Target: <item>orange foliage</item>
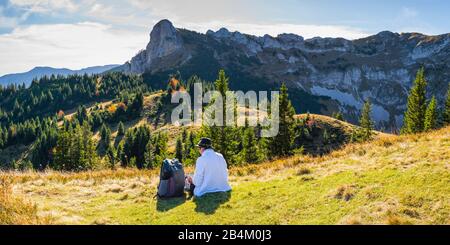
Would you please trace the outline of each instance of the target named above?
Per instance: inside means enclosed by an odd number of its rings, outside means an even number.
[[[123,102],[119,102],[117,105],[117,107],[122,109],[124,112],[127,108],[127,107]]]
[[[171,88],[174,90],[176,90],[177,86],[179,83],[179,81],[177,79],[173,78],[171,78],[170,83]]]
[[[109,106],[107,109],[109,113],[114,114],[116,112],[117,108],[117,106],[113,104],[114,105]]]
[[[63,110],[59,110],[57,114],[58,119],[59,118],[63,118],[65,115],[64,111]]]

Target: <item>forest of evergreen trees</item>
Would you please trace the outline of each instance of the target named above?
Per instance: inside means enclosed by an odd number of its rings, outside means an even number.
[[[0,149],[19,144],[30,145],[30,153],[27,159],[10,164],[7,168],[41,170],[50,169],[66,171],[79,171],[105,167],[114,168],[118,167],[157,168],[166,157],[175,157],[188,166],[194,164],[199,155],[196,145],[201,136],[211,138],[217,151],[223,154],[229,165],[256,163],[269,159],[287,156],[303,151],[303,147],[315,137],[321,137],[325,143],[336,141],[340,136],[326,130],[318,131],[314,119],[308,114],[305,118],[297,119],[285,84],[281,85],[279,99],[280,111],[279,134],[271,138],[260,137],[262,126],[251,127],[247,125],[241,127],[219,126],[203,126],[197,130],[183,129],[176,139],[175,152],[168,152],[168,134],[163,132],[153,132],[147,124],[126,129],[124,123],[143,116],[144,94],[150,92],[150,87],[142,81],[142,77],[117,73],[110,73],[102,75],[75,75],[66,77],[58,76],[46,77],[33,81],[30,87],[10,85],[4,88],[0,86]],[[408,106],[402,133],[414,133],[426,131],[450,124],[450,85],[446,103],[440,107],[434,97],[427,103],[426,98],[426,83],[423,68],[418,73],[408,99]],[[192,94],[194,82],[202,82],[204,92],[214,89],[224,95],[229,89],[229,79],[221,69],[215,82],[210,84],[193,75],[185,84],[176,74],[170,78],[168,87],[158,104],[159,109],[170,105],[170,97],[173,90],[183,89]],[[374,124],[371,118],[371,103],[367,100],[361,112],[360,125],[349,137],[348,141],[365,141],[372,139]],[[64,110],[78,108],[72,117],[66,119]],[[117,126],[117,136],[112,142],[111,131],[112,126]],[[98,102],[113,100],[113,104],[104,107]],[[336,112],[333,117],[343,120],[342,113]],[[100,140],[95,140],[93,134],[99,132]],[[227,105],[224,100],[223,108],[236,105]],[[85,104],[93,104],[88,109]]]

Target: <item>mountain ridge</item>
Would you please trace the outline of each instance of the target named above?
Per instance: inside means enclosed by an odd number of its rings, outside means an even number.
[[[129,61],[116,69],[130,73],[136,73],[151,76],[157,75],[160,80],[177,71],[186,77],[198,75],[205,79],[211,80],[218,69],[224,69],[230,74],[232,86],[237,89],[257,90],[266,85],[274,90],[278,82],[286,82],[291,89],[302,91],[310,97],[311,104],[315,104],[314,109],[300,101],[293,103],[304,111],[311,111],[328,115],[337,110],[341,111],[349,121],[356,122],[363,103],[367,98],[372,101],[374,111],[373,116],[379,128],[389,129],[401,127],[403,113],[406,107],[406,98],[417,70],[421,67],[425,67],[430,89],[428,97],[435,95],[439,101],[443,101],[450,76],[450,34],[430,36],[418,33],[397,33],[386,31],[363,38],[352,40],[341,38],[326,38],[316,37],[307,39],[295,34],[281,34],[274,37],[269,35],[257,36],[228,31],[225,27],[215,31],[208,30],[205,34],[174,27],[169,20],[162,20],[156,24],[152,31],[149,44]]]
[[[30,70],[26,72],[18,73],[6,74],[0,77],[0,85],[6,86],[9,84],[20,84],[24,83],[28,86],[32,81],[32,80],[36,78],[40,78],[44,76],[58,75],[87,74],[91,74],[102,73],[109,70],[113,69],[120,65],[114,64],[109,65],[97,66],[88,67],[76,70],[65,68],[57,68],[46,66],[37,66]]]

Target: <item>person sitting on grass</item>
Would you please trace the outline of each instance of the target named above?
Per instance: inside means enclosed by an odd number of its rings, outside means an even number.
[[[227,164],[222,154],[215,152],[212,146],[212,141],[208,138],[202,138],[197,145],[201,154],[201,156],[197,159],[195,168],[194,177],[188,176],[187,181],[190,185],[189,192],[195,196],[199,197],[207,193],[218,192],[223,192],[230,191],[231,188],[228,182],[228,173]]]

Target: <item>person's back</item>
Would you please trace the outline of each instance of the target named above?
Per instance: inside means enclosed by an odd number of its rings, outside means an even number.
[[[195,173],[193,181],[195,186],[194,193],[195,196],[200,196],[206,193],[227,191],[232,190],[228,183],[228,174],[227,165],[225,160],[221,154],[215,152],[211,149],[207,149],[203,152],[202,156],[197,159]]]

